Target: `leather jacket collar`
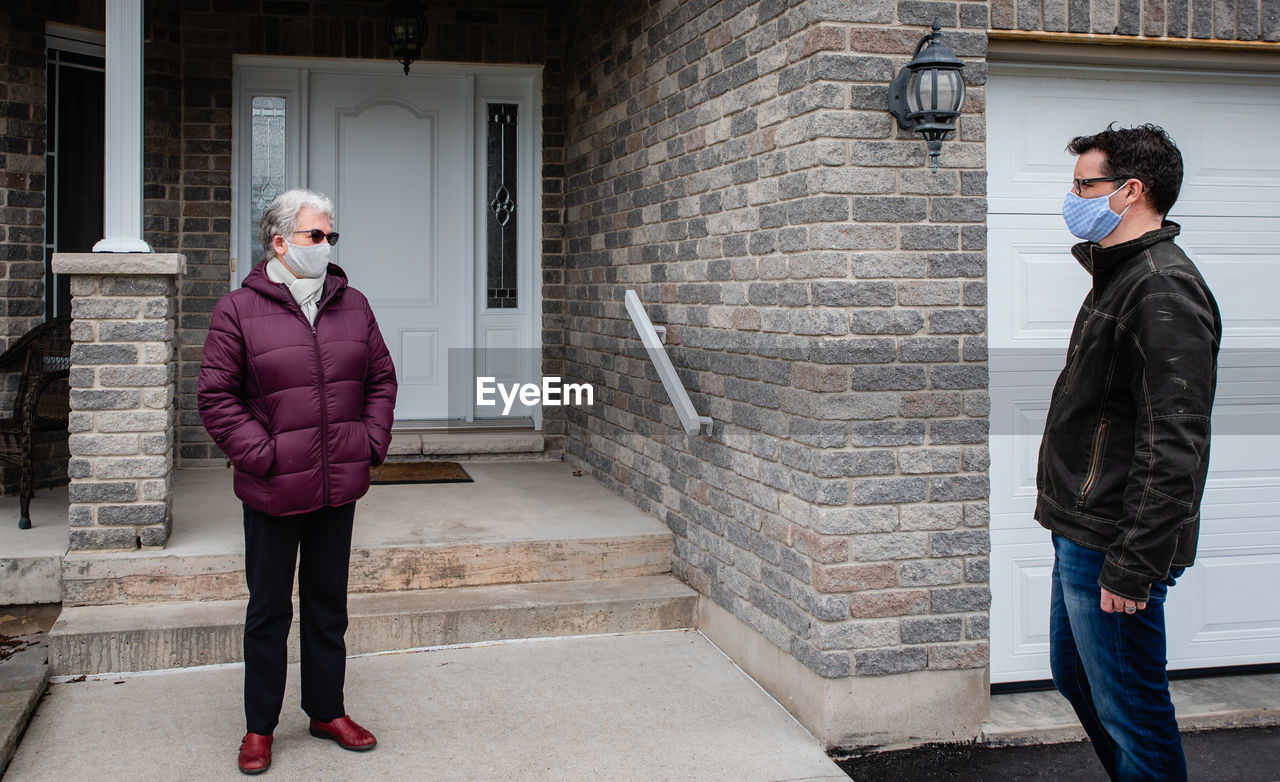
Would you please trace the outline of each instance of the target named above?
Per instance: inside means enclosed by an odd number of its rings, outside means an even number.
[[[1146,233],[1135,239],[1116,245],[1104,247],[1094,242],[1081,242],[1071,248],[1072,255],[1093,276],[1095,290],[1101,289],[1118,268],[1126,262],[1154,245],[1164,241],[1170,241],[1180,234],[1180,225],[1171,221],[1165,220],[1160,228]]]

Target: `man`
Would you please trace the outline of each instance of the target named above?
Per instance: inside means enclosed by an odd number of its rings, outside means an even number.
[[[1183,168],[1180,152],[1162,128],[1146,125],[1074,138],[1066,148],[1078,157],[1062,213],[1072,233],[1083,240],[1071,252],[1092,277],[1093,285],[1076,319],[1065,366],[1053,391],[1039,458],[1036,519],[1053,533],[1055,560],[1052,583],[1051,663],[1055,684],[1073,706],[1110,778],[1117,780],[1186,780],[1185,760],[1168,688],[1163,604],[1167,590],[1194,559],[1199,525],[1199,508],[1208,467],[1210,431],[1221,323],[1215,300],[1196,267],[1173,241],[1181,228],[1164,219],[1180,193]]]

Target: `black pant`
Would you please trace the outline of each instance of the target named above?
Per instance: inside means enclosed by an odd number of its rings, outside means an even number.
[[[273,516],[244,505],[245,562],[249,596],[244,635],[245,683],[245,710],[248,731],[271,735],[278,722],[285,689],[287,665],[287,639],[293,615],[292,594],[295,560],[298,564],[302,708],[312,718],[328,721],[344,715],[343,692],[345,674],[348,572],[355,502],[338,507],[327,507],[299,515]]]

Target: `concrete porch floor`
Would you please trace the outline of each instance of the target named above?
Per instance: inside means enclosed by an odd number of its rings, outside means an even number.
[[[401,485],[375,485],[357,505],[352,547],[366,548],[521,540],[552,540],[588,537],[670,533],[666,527],[587,476],[574,477],[572,468],[562,462],[528,461],[520,462],[467,462],[462,465],[475,482]],[[232,470],[178,470],[174,482],[174,528],[165,553],[176,556],[243,552],[242,506],[232,490]]]

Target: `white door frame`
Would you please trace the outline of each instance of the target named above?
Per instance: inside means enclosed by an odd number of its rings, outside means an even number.
[[[538,358],[542,353],[542,301],[541,278],[542,66],[415,62],[409,77],[470,76],[475,86],[474,103],[478,119],[484,119],[486,101],[519,104],[522,120],[520,182],[517,203],[529,205],[517,211],[519,244],[518,261],[519,307],[496,315],[485,311],[484,263],[485,255],[485,199],[482,185],[475,188],[477,203],[472,238],[474,270],[470,307],[474,348],[485,347],[481,339],[495,317],[520,320],[520,329],[526,332],[522,347]],[[252,101],[257,96],[283,97],[286,108],[286,187],[306,187],[308,150],[309,84],[313,73],[386,75],[398,70],[399,65],[386,61],[236,55],[233,59],[233,136],[231,178],[232,200],[230,265],[227,278],[234,290],[260,257],[255,225],[250,225],[250,202],[243,192],[251,178],[251,159],[241,141],[250,137]],[[477,120],[474,182],[483,184],[485,159],[481,131],[487,124]],[[534,429],[542,429],[541,408],[531,410]],[[533,380],[541,375],[540,361],[538,366],[526,368]]]

